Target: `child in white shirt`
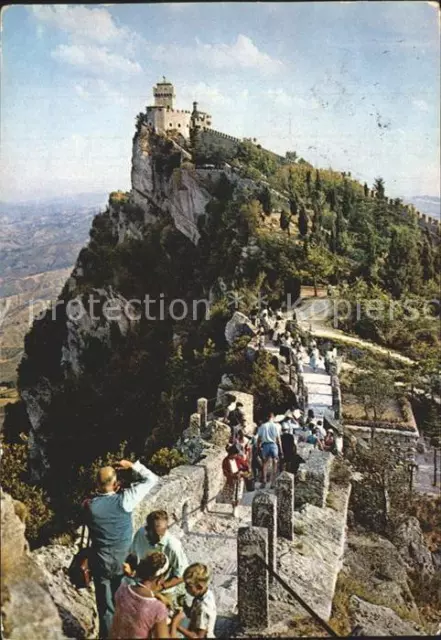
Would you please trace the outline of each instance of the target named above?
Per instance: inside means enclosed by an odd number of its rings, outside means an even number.
[[[194,596],[191,606],[185,613],[182,611],[176,614],[173,620],[173,626],[186,638],[194,639],[203,638],[215,638],[214,631],[217,613],[215,600],[213,592],[209,589],[210,575],[210,571],[206,565],[199,563],[194,563],[185,569],[183,577],[188,595]],[[180,623],[187,616],[189,620],[188,628],[184,627]]]

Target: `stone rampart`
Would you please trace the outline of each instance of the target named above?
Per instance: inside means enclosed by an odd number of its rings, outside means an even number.
[[[133,513],[133,525],[135,530],[144,524],[146,517],[152,510],[164,509],[169,513],[171,524],[184,528],[190,522],[198,517],[208,504],[214,501],[222,487],[224,480],[222,469],[222,461],[225,456],[225,448],[216,448],[210,451],[197,463],[193,465],[184,465],[174,468],[167,476],[160,478],[158,483],[138,506]]]
[[[295,496],[295,507],[298,508],[307,503],[320,507],[325,507],[327,499],[332,465],[334,458],[333,454],[329,452],[325,452],[315,449],[310,445],[299,443],[297,448],[299,455],[304,458],[306,462],[301,468],[302,470],[296,483]]]

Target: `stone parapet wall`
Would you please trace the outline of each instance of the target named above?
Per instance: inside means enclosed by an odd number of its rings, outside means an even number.
[[[137,507],[133,513],[133,525],[135,530],[144,524],[147,514],[157,509],[164,509],[169,513],[171,523],[182,528],[198,516],[210,502],[214,501],[224,482],[222,470],[222,461],[225,456],[225,449],[216,447],[209,451],[204,458],[194,465],[182,465],[172,470],[169,475],[161,478],[157,484]]]
[[[304,458],[306,462],[301,468],[301,472],[295,486],[295,506],[298,508],[306,503],[320,507],[325,507],[329,486],[331,469],[334,458],[333,454],[315,449],[310,445],[300,443],[297,448],[298,454]]]
[[[376,428],[374,434],[374,438],[386,446],[391,446],[406,450],[415,448],[419,437],[419,431],[402,430],[382,428]],[[344,424],[344,430],[345,434],[352,435],[370,442],[371,434],[371,428],[367,426],[353,425]]]

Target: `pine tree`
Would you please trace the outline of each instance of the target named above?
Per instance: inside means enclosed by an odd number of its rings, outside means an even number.
[[[385,186],[384,181],[382,177],[377,177],[374,182],[374,191],[378,199],[384,199],[385,197]]]
[[[411,229],[404,227],[397,227],[393,229],[388,254],[384,266],[384,282],[387,288],[395,298],[400,298],[403,294],[408,292],[417,293],[421,285],[422,275],[422,269],[418,247],[415,236]]]
[[[290,234],[290,224],[291,216],[284,210],[281,211],[280,220],[280,227],[283,231],[287,231],[289,236]]]
[[[262,205],[262,208],[265,214],[268,215],[271,213],[272,209],[272,197],[270,189],[266,186],[265,186],[259,195],[258,199]]]
[[[345,230],[345,226],[344,221],[342,210],[338,207],[335,223],[335,236],[336,252],[340,254],[344,253],[343,239],[343,235]]]
[[[337,253],[337,241],[336,226],[335,221],[332,221],[331,234],[330,232],[329,241],[329,248],[332,253],[335,254]]]
[[[311,195],[311,186],[312,174],[311,170],[308,170],[306,173],[306,182],[308,195]]]
[[[299,232],[302,237],[306,236],[308,232],[308,217],[305,206],[302,202],[300,205],[299,212],[299,217],[298,222]]]
[[[369,196],[369,188],[366,182],[364,184],[364,194],[365,198],[368,198]]]
[[[434,277],[435,273],[433,245],[430,235],[426,228],[423,240],[420,246],[420,256],[423,274],[423,280],[426,282],[430,280]]]
[[[322,189],[322,183],[320,173],[318,169],[316,170],[315,183],[315,189],[316,193],[319,193]]]

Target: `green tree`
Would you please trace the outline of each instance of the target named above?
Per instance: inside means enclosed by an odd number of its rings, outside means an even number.
[[[287,151],[285,155],[286,161],[289,163],[296,163],[296,162],[298,158],[297,152],[293,151]]]
[[[384,179],[381,177],[376,177],[374,183],[374,190],[375,194],[378,199],[384,199],[385,197],[385,186]]]
[[[304,263],[300,269],[300,273],[303,278],[312,283],[314,290],[314,295],[318,296],[317,288],[319,284],[326,284],[329,277],[333,272],[334,262],[332,258],[332,254],[323,247],[322,246],[310,245],[306,243],[305,246],[305,256]]]
[[[422,267],[422,271],[423,279],[426,282],[432,279],[435,275],[433,244],[429,233],[426,229],[423,240],[420,246],[420,258]]]
[[[308,170],[306,173],[306,179],[307,191],[310,196],[311,193],[311,188],[312,174],[311,170]]]
[[[316,170],[315,179],[315,192],[318,193],[322,190],[322,183],[320,173],[318,169]]]
[[[364,195],[366,199],[367,198],[369,197],[369,188],[366,182],[365,182],[363,187],[364,191]]]
[[[384,283],[386,287],[392,294],[396,298],[400,298],[404,293],[411,292],[417,293],[421,285],[422,271],[418,246],[415,234],[409,227],[400,226],[393,228],[390,242],[389,251],[384,264]]]
[[[283,231],[287,231],[288,235],[290,235],[290,225],[291,217],[284,209],[281,211],[280,218],[280,227]]]
[[[298,222],[299,232],[302,237],[306,236],[308,232],[308,217],[306,209],[304,204],[302,203],[300,204],[299,213],[299,217]]]
[[[263,212],[268,216],[271,212],[273,207],[272,200],[272,195],[270,190],[266,185],[259,194],[258,199],[262,206]]]
[[[356,396],[359,398],[363,405],[367,419],[373,418],[374,424],[371,429],[371,438],[373,441],[375,429],[379,424],[389,405],[391,400],[395,397],[395,390],[393,378],[388,372],[379,368],[374,370],[361,372],[357,377],[353,388]]]

